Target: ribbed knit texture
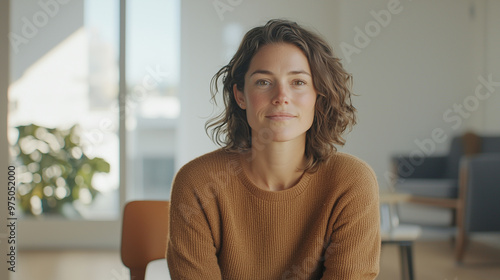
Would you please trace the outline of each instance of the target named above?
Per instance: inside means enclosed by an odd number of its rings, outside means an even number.
[[[241,155],[218,150],[195,159],[187,164],[177,173],[172,187],[170,217],[170,232],[167,251],[167,260],[172,279],[274,279],[375,279],[379,271],[380,237],[378,194],[377,180],[372,170],[367,164],[353,156],[337,153],[314,173],[305,173],[294,187],[278,192],[266,191],[254,185],[243,170]]]

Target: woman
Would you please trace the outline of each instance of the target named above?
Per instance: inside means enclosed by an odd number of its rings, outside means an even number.
[[[344,145],[342,133],[355,123],[355,109],[351,103],[351,78],[323,39],[293,22],[282,20],[271,20],[266,25],[254,28],[247,33],[234,57],[213,77],[213,99],[218,91],[217,83],[222,80],[225,111],[207,124],[207,129],[212,129],[212,136],[223,148],[202,156],[185,165],[177,174],[172,187],[167,258],[172,279],[374,279],[378,274],[380,249],[378,187],[374,173],[366,163],[352,156],[338,152],[334,145]]]

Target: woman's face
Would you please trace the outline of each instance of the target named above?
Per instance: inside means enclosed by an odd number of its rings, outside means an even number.
[[[305,141],[306,132],[312,125],[314,118],[315,105],[317,94],[314,87],[308,60],[302,51],[294,45],[285,43],[264,45],[253,57],[245,77],[245,85],[241,93],[234,84],[233,90],[236,99],[242,108],[246,110],[248,123],[252,130],[252,135],[276,142],[297,141]]]

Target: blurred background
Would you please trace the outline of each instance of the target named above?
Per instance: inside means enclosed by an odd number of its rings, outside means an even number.
[[[16,167],[18,190],[16,213],[18,217],[17,242],[19,251],[90,248],[115,250],[119,249],[121,212],[125,201],[140,199],[169,199],[170,185],[175,172],[191,159],[217,148],[205,134],[204,123],[221,109],[210,103],[210,79],[233,55],[246,31],[273,18],[290,19],[321,34],[328,40],[345,67],[354,76],[354,105],[358,110],[359,122],[346,137],[346,145],[338,150],[358,156],[370,164],[376,172],[381,190],[390,190],[394,174],[390,163],[391,156],[421,149],[418,143],[431,139],[434,131],[442,131],[439,143],[434,141],[432,154],[446,154],[451,138],[470,130],[483,135],[500,135],[500,17],[500,0],[443,0],[439,1],[383,0],[374,1],[348,0],[326,1],[279,0],[275,1],[225,0],[206,1],[184,0],[29,0],[12,1],[4,0],[0,28],[0,76],[1,100],[0,128],[6,133],[0,139],[2,167],[8,164]],[[446,224],[451,214],[446,210],[408,205],[401,210],[410,222],[435,225]],[[491,93],[480,100],[475,89],[486,80],[491,82],[481,90]],[[427,238],[441,238],[440,231],[425,231]],[[108,269],[102,279],[114,279]]]

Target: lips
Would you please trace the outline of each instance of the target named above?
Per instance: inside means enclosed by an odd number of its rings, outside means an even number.
[[[277,113],[273,113],[269,115],[266,116],[266,118],[273,120],[289,120],[295,118],[296,116],[292,114],[284,112],[279,112]]]

